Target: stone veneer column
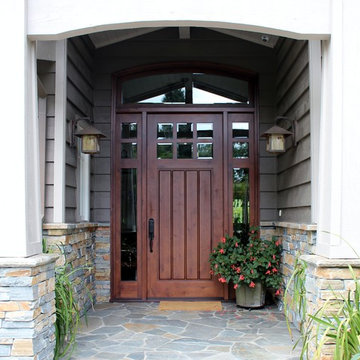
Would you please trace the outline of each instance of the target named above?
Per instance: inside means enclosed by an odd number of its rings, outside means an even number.
[[[339,309],[343,298],[347,298],[349,291],[355,290],[355,284],[348,266],[351,265],[357,278],[360,279],[360,259],[329,259],[321,256],[313,255],[304,255],[300,258],[307,264],[306,275],[306,281],[305,285],[306,289],[307,313],[313,314],[319,309],[328,301],[328,311],[324,314],[330,314]],[[332,360],[333,356],[334,344],[324,346],[322,350],[321,360]],[[312,344],[312,351],[315,351],[315,344]]]
[[[294,270],[294,265],[297,257],[304,255],[311,255],[315,253],[316,241],[317,236],[316,225],[284,222],[261,222],[261,237],[269,239],[274,236],[281,240],[283,249],[282,258],[281,271],[283,275],[284,286],[285,288]],[[289,311],[289,319],[299,328],[300,324],[300,316],[293,311]],[[288,294],[289,300],[292,296],[292,290],[291,288]]]
[[[0,359],[29,360],[48,360],[53,359],[55,343],[55,329],[54,324],[56,320],[55,299],[55,273],[54,269],[57,255],[42,254],[26,258],[0,258]]]
[[[110,226],[102,224],[98,227],[95,233],[95,262],[96,266],[95,273],[95,277],[96,295],[97,303],[109,302],[110,298],[110,275],[111,271],[110,256]]]
[[[91,307],[91,300],[96,303],[95,282],[95,231],[97,228],[97,223],[80,223],[72,224],[60,223],[43,224],[43,236],[50,251],[58,254],[59,258],[55,265],[63,266],[66,260],[72,267],[72,269],[79,269],[73,273],[71,280],[75,286],[78,297],[80,308],[86,310]]]

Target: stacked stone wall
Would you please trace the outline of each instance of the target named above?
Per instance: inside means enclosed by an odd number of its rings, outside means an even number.
[[[276,222],[278,223],[265,223],[261,228],[261,238],[271,239],[274,236],[281,241],[283,249],[281,269],[283,276],[284,284],[284,288],[286,287],[293,272],[296,259],[302,255],[310,255],[315,253],[316,239],[316,226],[299,224]],[[291,311],[289,315],[290,320],[299,328],[300,324],[300,315],[293,311]],[[290,287],[288,295],[288,302],[291,302],[293,295],[293,291]],[[279,304],[280,308],[283,305],[281,300]]]
[[[343,299],[348,298],[349,290],[351,295],[355,289],[355,284],[349,265],[353,268],[354,274],[357,279],[360,279],[360,259],[329,259],[315,255],[304,255],[300,258],[306,265],[306,282],[305,284],[306,292],[307,314],[315,314],[319,309],[323,310],[324,315],[331,315],[338,312],[343,303]],[[321,360],[333,360],[334,344],[325,344],[322,349],[321,354]],[[312,342],[310,350],[314,352],[316,344]]]
[[[54,297],[55,279],[54,267],[57,256],[51,255],[39,255],[26,258],[0,258],[0,359],[33,360],[52,360],[55,344],[55,329],[54,325],[56,318],[55,301]]]
[[[55,253],[59,255],[56,265],[57,267],[62,266],[67,262],[69,271],[75,270],[71,275],[70,279],[75,286],[77,298],[81,309],[88,310],[91,306],[92,302],[96,303],[95,278],[95,232],[98,224],[86,223],[79,224],[45,224],[43,227],[43,235],[47,248],[50,253]]]
[[[97,298],[97,303],[109,302],[110,296],[110,273],[111,269],[110,260],[110,229],[109,225],[100,225],[97,229],[95,233],[96,242],[95,247],[95,255],[96,253],[95,262],[95,283]]]
[[[308,225],[284,223],[276,223],[263,223],[261,229],[261,237],[268,239],[274,236],[282,241],[283,250],[282,265],[281,267],[284,278],[284,286],[286,286],[293,272],[296,258],[299,258],[301,262],[305,264],[305,288],[306,306],[305,327],[309,319],[308,314],[315,314],[321,309],[325,315],[331,315],[335,313],[339,310],[343,303],[342,299],[347,298],[349,293],[355,289],[355,283],[348,265],[352,265],[356,278],[360,279],[360,259],[330,259],[315,255],[316,249],[316,225]],[[329,343],[324,345],[321,351],[320,360],[333,360],[334,344]],[[291,310],[289,314],[290,321],[299,328],[300,326],[301,316],[295,311]],[[316,342],[315,340],[310,343],[309,350],[312,355],[316,348]],[[290,285],[287,301],[290,303],[293,296],[293,289]],[[312,326],[315,332],[316,331],[316,327]],[[317,339],[315,334],[313,339]]]

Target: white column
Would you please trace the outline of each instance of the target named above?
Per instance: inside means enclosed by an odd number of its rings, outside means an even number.
[[[317,254],[332,258],[353,258],[360,254],[359,228],[360,216],[360,165],[359,146],[360,126],[359,105],[360,83],[360,42],[358,38],[359,26],[358,14],[360,13],[360,3],[356,0],[334,0],[332,4],[332,33],[330,42],[323,42],[323,68],[320,155],[319,188],[319,213],[317,247]]]
[[[311,219],[313,223],[317,223],[318,217],[318,197],[319,175],[319,153],[320,131],[321,101],[321,40],[309,40],[309,74],[310,96],[310,113],[311,135],[311,211],[312,209]]]
[[[40,187],[39,178],[39,156],[37,106],[37,90],[35,44],[27,40],[26,35],[27,10],[25,1],[0,1],[0,30],[2,34],[2,49],[6,52],[6,56],[0,56],[0,75],[3,85],[0,91],[2,135],[3,153],[1,159],[0,211],[2,227],[0,245],[0,257],[23,257],[41,253]]]
[[[54,150],[54,222],[61,223],[65,223],[65,176],[66,146],[66,65],[67,59],[66,40],[60,40],[56,42],[56,66],[55,89],[55,118],[54,139],[55,139]]]

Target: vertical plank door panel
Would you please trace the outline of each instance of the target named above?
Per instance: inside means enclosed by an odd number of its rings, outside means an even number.
[[[185,279],[185,238],[185,197],[184,190],[185,182],[184,171],[173,171],[173,212],[172,210],[173,217],[173,232],[172,236],[173,242],[173,260],[172,264],[173,268],[173,279]]]
[[[210,269],[208,259],[211,251],[212,235],[212,228],[211,205],[211,171],[200,171],[200,209],[199,213],[200,219],[200,264],[199,268],[200,274],[200,279],[210,279],[210,275],[209,273]]]
[[[171,239],[171,171],[160,171],[159,174],[159,243],[159,278],[165,280],[170,280],[172,275],[171,274],[171,242],[168,240]]]
[[[186,260],[186,279],[198,279],[198,208],[198,171],[188,171],[186,174],[186,245]]]

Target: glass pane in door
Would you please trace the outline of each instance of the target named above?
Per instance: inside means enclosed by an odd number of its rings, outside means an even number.
[[[131,168],[129,169],[121,169],[121,281],[133,281],[137,280],[137,169]]]
[[[247,241],[248,237],[250,218],[250,200],[249,177],[249,169],[245,168],[234,168],[233,171],[233,213],[233,234],[243,241]]]

